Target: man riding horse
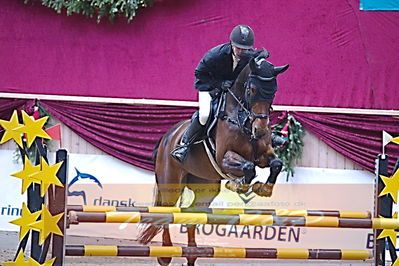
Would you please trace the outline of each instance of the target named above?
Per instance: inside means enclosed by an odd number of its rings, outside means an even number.
[[[202,138],[204,134],[206,125],[211,111],[211,100],[219,98],[222,90],[226,90],[230,88],[242,70],[248,63],[251,57],[249,55],[257,52],[253,49],[254,39],[254,32],[248,25],[238,25],[232,31],[230,35],[230,42],[219,45],[213,48],[206,53],[201,60],[195,70],[195,81],[194,88],[199,91],[198,97],[199,99],[199,111],[193,115],[190,125],[185,132],[182,138],[181,143],[177,148],[172,151],[171,155],[179,162],[184,162],[191,145]],[[272,133],[272,142],[273,146],[278,146],[284,144],[285,140],[276,134]]]
[[[202,59],[195,71],[195,87],[199,92],[199,111],[194,114],[192,120],[181,121],[170,128],[156,144],[153,155],[157,187],[154,206],[175,206],[186,187],[194,193],[190,208],[208,208],[221,190],[222,180],[228,180],[224,187],[238,193],[246,193],[250,190],[260,197],[271,197],[278,176],[282,168],[282,162],[274,152],[272,145],[270,118],[271,105],[278,89],[277,77],[288,69],[289,65],[277,66],[266,60],[268,54],[266,50],[253,51],[254,33],[248,26],[240,25],[231,31],[230,42],[211,49]],[[172,246],[168,223],[164,224],[151,224],[139,235],[139,241],[145,245],[157,234],[162,231],[162,246]],[[197,246],[195,239],[196,225],[187,226],[188,246],[193,247]],[[255,183],[251,182],[256,178],[256,167],[271,169],[265,182],[258,179]],[[188,265],[194,265],[196,254],[187,254]],[[171,258],[159,257],[158,262],[162,265],[169,265]],[[195,141],[203,139],[203,145],[192,145]],[[207,121],[210,116],[217,118],[212,121]],[[206,125],[208,138],[204,137]],[[218,105],[213,104],[219,98]]]

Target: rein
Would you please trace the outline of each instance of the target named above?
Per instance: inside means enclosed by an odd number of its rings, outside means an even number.
[[[262,119],[266,119],[270,116],[267,114],[256,114],[252,112],[245,107],[244,103],[242,103],[230,88],[228,88],[228,92],[232,95],[235,100],[240,106],[241,108],[247,115],[251,120],[254,120],[258,118]]]
[[[244,102],[243,104],[239,98],[238,100],[238,98],[231,89],[232,88],[228,88],[228,93],[229,91],[230,95],[232,95],[235,100],[241,107],[241,109],[245,111],[248,115],[248,116],[251,115],[251,111],[250,111],[245,107]]]
[[[246,124],[246,123],[249,118],[251,122],[258,118],[261,119],[268,119],[270,115],[266,114],[256,114],[249,110],[245,105],[235,94],[230,88],[227,89],[228,92],[239,105],[241,109],[245,114],[240,116],[240,114],[238,114],[238,116],[237,120],[235,120],[229,117],[226,118],[227,121],[239,126],[243,131],[245,134],[250,135],[252,134],[252,130],[244,125]],[[251,74],[250,73],[249,78],[253,77],[258,78],[258,76]],[[247,88],[247,86],[245,86],[245,91]],[[251,136],[251,141],[253,138],[253,136]],[[248,82],[247,80],[246,85]]]

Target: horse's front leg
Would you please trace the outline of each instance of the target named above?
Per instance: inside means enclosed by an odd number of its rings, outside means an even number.
[[[255,176],[255,164],[252,162],[247,160],[237,153],[232,151],[227,151],[224,156],[222,162],[221,166],[225,173],[229,173],[236,176],[244,176],[245,178],[245,183],[249,184]]]
[[[255,164],[252,162],[247,160],[240,155],[232,151],[227,151],[224,155],[222,161],[221,166],[225,173],[231,174],[239,177],[244,176],[244,185],[237,182],[230,181],[226,184],[226,188],[239,193],[245,193],[249,190],[250,186],[250,182],[252,181],[256,174],[255,169]]]
[[[273,152],[268,155],[267,154],[267,159],[268,163],[264,165],[264,164],[258,165],[263,168],[264,167],[268,164],[270,168],[270,173],[268,178],[265,184],[258,182],[253,185],[252,189],[257,195],[265,197],[270,197],[272,194],[273,188],[276,182],[278,176],[282,169],[283,164],[282,162]]]

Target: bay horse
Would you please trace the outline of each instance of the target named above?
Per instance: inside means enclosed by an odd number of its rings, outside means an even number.
[[[175,206],[185,187],[193,191],[195,197],[189,208],[208,208],[221,189],[221,180],[226,178],[230,181],[225,185],[229,189],[239,193],[246,193],[251,187],[254,192],[260,196],[270,197],[277,177],[283,165],[274,152],[271,143],[271,128],[269,118],[271,107],[277,88],[277,75],[287,70],[289,65],[276,67],[265,59],[269,56],[266,51],[258,51],[249,61],[237,78],[231,89],[222,93],[219,109],[217,113],[217,124],[209,131],[208,138],[192,146],[185,160],[182,164],[171,157],[170,153],[179,143],[185,130],[190,124],[189,120],[180,122],[173,126],[158,142],[154,151],[153,157],[155,164],[155,174],[157,186],[155,206]],[[162,241],[163,246],[172,246],[168,224],[157,225],[149,223],[140,234],[138,240],[145,245],[157,234],[163,230]],[[256,166],[263,168],[270,167],[270,174],[266,183],[257,183],[250,185],[256,174],[255,170]],[[188,246],[195,247],[195,225],[188,225],[187,229],[188,237]],[[213,143],[215,148],[214,157],[208,156],[210,148],[203,142]],[[158,257],[158,262],[162,265],[167,265],[171,262],[171,258]],[[188,265],[193,265],[197,257],[187,257]]]

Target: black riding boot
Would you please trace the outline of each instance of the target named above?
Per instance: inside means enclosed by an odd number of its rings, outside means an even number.
[[[201,125],[199,121],[199,116],[197,111],[193,116],[192,119],[191,123],[184,133],[182,138],[181,145],[177,146],[171,153],[172,157],[174,158],[181,163],[184,162],[184,161],[191,146],[191,145],[202,137],[203,133],[204,126]]]

